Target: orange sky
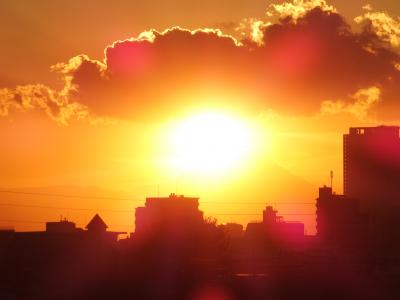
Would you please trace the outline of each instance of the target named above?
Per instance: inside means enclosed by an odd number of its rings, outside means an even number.
[[[342,135],[349,127],[397,123],[397,99],[400,83],[400,5],[390,1],[357,1],[315,1],[273,2],[278,6],[269,6],[268,1],[154,1],[138,4],[128,1],[87,1],[83,4],[67,1],[6,1],[0,4],[0,29],[2,40],[0,51],[0,135],[2,142],[0,149],[0,188],[34,194],[0,193],[0,226],[13,226],[19,230],[42,229],[46,220],[58,220],[61,214],[83,226],[97,210],[110,225],[111,229],[132,231],[134,208],[142,203],[145,197],[174,192],[199,196],[206,215],[216,217],[220,222],[235,221],[244,223],[260,219],[266,202],[274,204],[286,219],[306,221],[307,232],[314,232],[314,203],[318,186],[329,183],[329,170],[335,171],[334,185],[337,192],[342,192]],[[213,176],[175,169],[168,164],[172,154],[168,130],[172,124],[179,124],[205,110],[229,116],[244,124],[257,124],[257,151],[239,165]]]

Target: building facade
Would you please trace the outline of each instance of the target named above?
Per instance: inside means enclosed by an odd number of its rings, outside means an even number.
[[[203,212],[199,210],[199,198],[190,197],[186,197],[182,195],[171,194],[169,197],[152,197],[146,198],[145,206],[136,208],[135,217],[135,234],[148,233],[152,231],[167,230],[177,230],[180,228],[187,228],[198,225],[203,223]]]
[[[350,245],[358,245],[363,240],[366,228],[366,218],[360,211],[359,201],[356,199],[348,197],[344,195],[340,195],[333,193],[332,188],[324,186],[319,189],[319,196],[316,203],[317,227],[317,236],[322,242],[337,246]]]
[[[400,207],[400,142],[399,127],[395,126],[381,126],[379,127],[368,127],[350,128],[349,133],[344,135],[343,144],[344,194],[349,197],[359,199],[362,210],[370,214],[383,210],[386,212]]]

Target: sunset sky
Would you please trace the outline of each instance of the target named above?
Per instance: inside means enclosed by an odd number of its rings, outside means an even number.
[[[220,222],[247,222],[260,219],[266,203],[273,204],[286,219],[304,221],[309,233],[314,233],[314,204],[319,185],[328,184],[330,170],[334,171],[334,189],[342,194],[342,136],[350,126],[370,126],[399,123],[400,61],[400,2],[391,0],[283,1],[210,0],[200,1],[133,1],[3,0],[0,4],[0,120],[0,227],[11,226],[19,230],[43,230],[45,221],[56,220],[63,216],[84,226],[97,211],[114,230],[133,231],[134,208],[141,205],[147,196],[167,195],[172,192],[200,197],[200,209]]]

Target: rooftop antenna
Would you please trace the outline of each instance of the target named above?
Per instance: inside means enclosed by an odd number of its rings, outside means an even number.
[[[333,181],[334,173],[332,169],[330,172],[330,186],[332,190],[333,188]]]

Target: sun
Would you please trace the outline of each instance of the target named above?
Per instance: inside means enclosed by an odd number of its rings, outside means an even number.
[[[206,174],[219,174],[222,172],[228,171],[245,163],[246,159],[250,157],[255,147],[255,132],[249,124],[237,116],[225,113],[213,111],[208,111],[195,114],[177,122],[172,128],[170,135],[170,141],[172,148],[172,164],[175,169],[186,172],[194,172]]]

